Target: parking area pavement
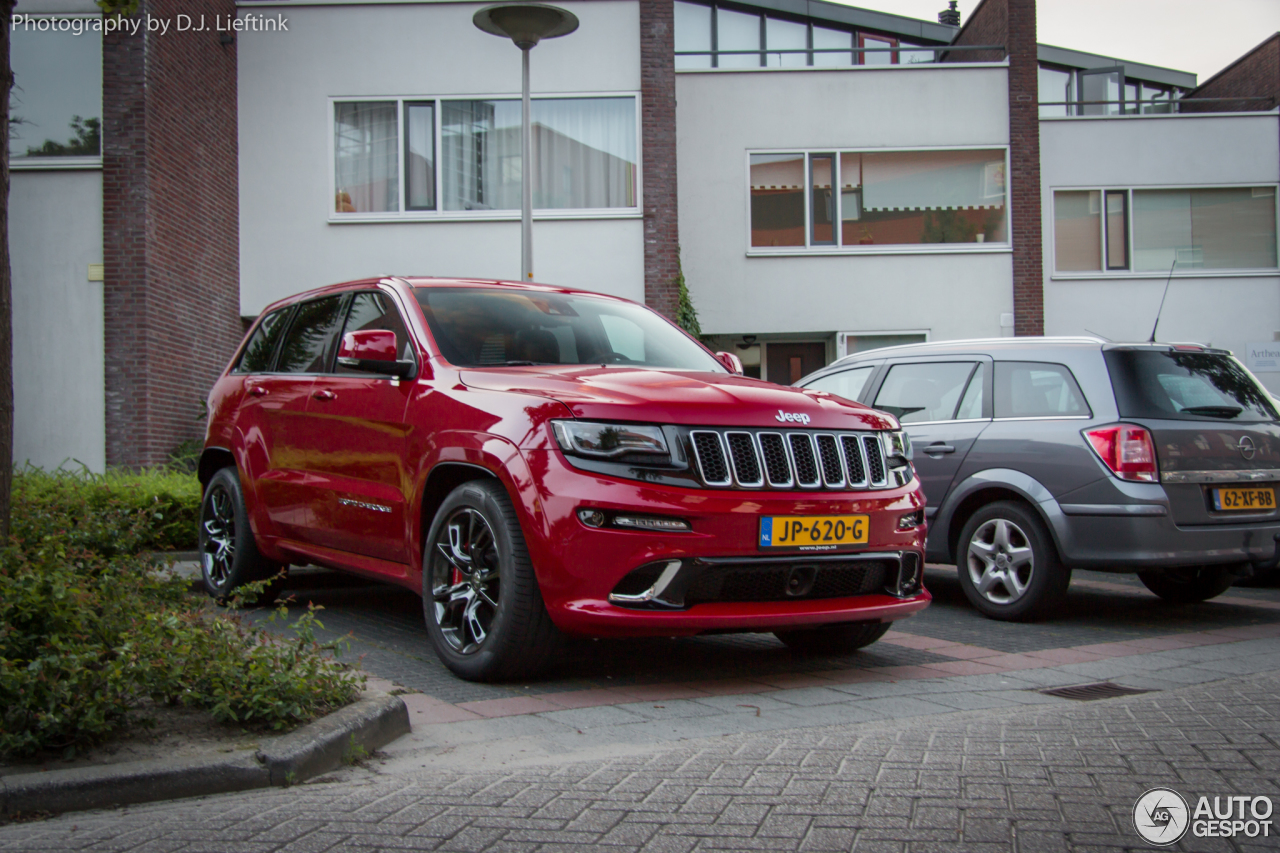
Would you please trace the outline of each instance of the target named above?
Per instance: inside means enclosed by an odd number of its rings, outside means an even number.
[[[579,761],[553,760],[513,767],[456,767],[427,760],[412,768],[375,762],[302,786],[74,815],[0,828],[0,850],[108,850],[123,853],[304,853],[407,850],[474,851],[751,851],[1021,851],[1148,850],[1132,823],[1136,799],[1155,785],[1169,786],[1193,803],[1200,796],[1280,797],[1279,675],[1265,673],[1097,702],[979,710],[706,738]],[[1187,837],[1170,849],[1251,853],[1275,849],[1275,838],[1261,836],[1228,839]]]

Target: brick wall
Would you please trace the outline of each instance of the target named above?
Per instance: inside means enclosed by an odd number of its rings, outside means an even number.
[[[171,22],[184,13],[197,22],[203,14],[210,31],[158,33],[114,34],[104,39],[104,218],[106,389],[106,449],[108,465],[133,467],[160,463],[182,441],[203,436],[203,423],[197,420],[200,404],[243,333],[239,317],[236,46],[221,44],[213,17],[235,16],[234,0],[146,0],[137,14]]]
[[[673,12],[673,0],[640,0],[640,25],[642,128],[645,301],[651,307],[670,317],[674,317],[677,304],[677,290],[674,282],[677,272],[678,233],[677,178]]]
[[[1187,98],[1268,98],[1265,102],[1253,100],[1199,104],[1184,103],[1180,110],[1184,112],[1218,112],[1268,110],[1280,105],[1280,33],[1277,33],[1186,95]]]
[[[970,15],[953,45],[1004,45],[1005,52],[971,51],[948,52],[946,62],[998,61],[1008,55],[1010,162],[1007,190],[1012,222],[1014,331],[1018,335],[1043,335],[1043,275],[1038,90],[1038,67],[1035,0],[983,0]]]

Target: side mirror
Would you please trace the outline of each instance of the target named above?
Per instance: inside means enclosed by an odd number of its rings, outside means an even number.
[[[346,368],[400,378],[412,378],[416,372],[416,366],[412,360],[397,360],[396,334],[389,330],[363,330],[350,332],[343,336],[338,355],[338,363]]]
[[[730,352],[722,351],[714,353],[716,358],[731,374],[740,375],[744,375],[744,367],[742,361],[737,355]]]

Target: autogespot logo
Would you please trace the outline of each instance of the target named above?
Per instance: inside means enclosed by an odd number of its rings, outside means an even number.
[[[1268,796],[1231,796],[1199,797],[1194,812],[1178,792],[1168,788],[1158,787],[1147,791],[1135,803],[1133,817],[1134,828],[1145,841],[1157,846],[1169,846],[1181,840],[1189,830],[1195,838],[1233,838],[1241,834],[1250,838],[1271,837],[1273,803]]]
[[[1171,845],[1179,841],[1187,832],[1189,825],[1189,811],[1186,801],[1181,795],[1169,788],[1158,787],[1146,791],[1135,803],[1133,814],[1133,823],[1140,836],[1149,843],[1159,846]]]

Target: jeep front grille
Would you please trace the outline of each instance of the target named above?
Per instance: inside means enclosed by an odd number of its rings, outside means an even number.
[[[689,442],[696,471],[703,484],[709,487],[791,489],[829,489],[889,488],[905,484],[912,477],[910,467],[902,460],[895,460],[898,467],[890,467],[879,434],[867,432],[836,433],[789,430],[781,432],[734,429],[694,429],[689,432]]]

